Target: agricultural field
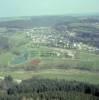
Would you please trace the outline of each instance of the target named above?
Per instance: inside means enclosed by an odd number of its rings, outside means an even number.
[[[50,16],[49,18],[45,17],[36,17],[40,21],[36,23],[34,18],[23,18],[23,20],[19,18],[21,20],[16,20],[0,22],[0,100],[31,100],[66,100],[67,97],[70,100],[98,100],[99,96],[99,40],[99,28],[95,21],[90,22],[89,18],[85,17],[86,21],[79,17],[69,17],[57,16],[53,17]],[[42,20],[47,20],[41,24]],[[50,22],[48,21],[50,17]]]
[[[16,23],[13,19],[13,23],[16,27],[15,28],[11,27],[12,23],[8,22],[4,22],[5,27],[1,25],[4,25],[1,22],[0,35],[0,75],[1,79],[5,77],[6,76],[10,75],[17,80],[23,80],[28,79],[33,77],[42,78],[60,79],[73,80],[81,81],[90,83],[99,84],[98,71],[99,73],[99,57],[98,40],[97,42],[94,40],[98,38],[99,27],[95,24],[94,20],[93,22],[87,22],[82,19],[79,17],[75,18],[75,17],[70,18],[66,17],[57,16],[57,21],[53,19],[53,17],[50,17],[55,21],[53,21],[47,25],[46,26],[47,21],[44,26],[39,24],[41,23],[38,23],[32,26],[33,25],[29,23],[27,24],[31,26],[25,26],[24,24],[22,28],[20,25],[20,20],[16,25]],[[62,19],[62,23],[58,21],[59,20]],[[41,20],[43,19],[41,16],[41,18],[37,18]],[[68,21],[68,24],[64,23],[63,22],[65,22]],[[47,20],[47,17],[44,18]],[[85,16],[86,20],[88,19]],[[32,18],[28,19],[29,20]],[[65,19],[67,18],[68,20]],[[93,38],[92,40],[90,39]]]

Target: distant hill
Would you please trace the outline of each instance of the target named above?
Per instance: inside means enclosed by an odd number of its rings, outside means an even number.
[[[34,16],[36,17],[28,17],[16,18],[14,19],[13,17],[11,21],[11,18],[4,19],[0,19],[3,21],[0,21],[0,27],[15,28],[30,28],[38,26],[50,26],[54,25],[58,23],[71,22],[75,21],[76,20],[78,19],[76,17],[68,16],[36,16],[38,17]]]

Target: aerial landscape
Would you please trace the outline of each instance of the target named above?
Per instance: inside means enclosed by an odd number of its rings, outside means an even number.
[[[72,14],[46,15],[37,15],[33,16],[31,15],[25,16],[25,15],[16,17],[10,16],[0,17],[0,100],[99,100],[99,13],[93,13],[89,14]]]

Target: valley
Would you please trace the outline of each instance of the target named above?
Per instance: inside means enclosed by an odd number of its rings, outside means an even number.
[[[34,77],[43,78],[55,78],[70,80],[74,80],[91,83],[98,84],[99,84],[98,71],[99,73],[99,47],[98,43],[99,37],[99,20],[97,16],[95,17],[88,17],[88,16],[83,18],[81,17],[77,17],[57,16],[52,16],[48,17],[37,17],[37,18],[34,24],[35,17],[31,18],[31,16],[28,20],[28,18],[17,20],[8,21],[0,22],[0,77],[4,77],[10,74],[13,78],[22,80],[27,79]]]

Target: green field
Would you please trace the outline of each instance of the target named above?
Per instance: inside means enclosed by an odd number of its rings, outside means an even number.
[[[22,71],[8,72],[0,72],[0,77],[2,77],[10,75],[14,78],[19,80],[23,80],[28,79],[34,77],[39,78],[41,78],[48,79],[46,78],[51,79],[61,79],[70,80],[74,80],[83,82],[87,83],[85,82],[95,84],[99,84],[99,76],[98,78],[99,74],[99,73],[92,72],[86,71],[77,70],[73,69],[69,70],[71,69],[67,70],[57,69],[48,69],[50,70],[36,71],[37,72],[33,71],[28,71],[30,72],[26,71]]]
[[[10,37],[11,38],[10,40],[11,46],[10,50],[4,51],[0,50],[0,77],[5,77],[3,76],[11,75],[13,78],[22,80],[27,79],[32,77],[43,78],[59,79],[74,80],[86,82],[95,84],[99,84],[99,73],[98,75],[99,67],[99,55],[95,54],[96,53],[89,52],[85,50],[67,49],[61,48],[49,47],[45,45],[38,44],[32,43],[32,41],[27,38],[24,33],[16,33],[16,34]],[[68,54],[72,54],[73,56],[73,57],[70,55]]]

